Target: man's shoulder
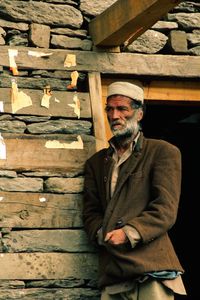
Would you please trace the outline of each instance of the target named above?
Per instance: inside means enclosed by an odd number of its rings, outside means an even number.
[[[150,146],[151,147],[155,147],[160,149],[164,149],[163,148],[178,152],[180,152],[180,149],[174,144],[168,141],[163,139],[153,138],[145,138],[146,144]]]

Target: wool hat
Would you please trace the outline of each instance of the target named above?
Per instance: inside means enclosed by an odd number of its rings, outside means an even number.
[[[117,82],[112,83],[108,86],[107,95],[107,99],[109,96],[118,95],[122,95],[130,98],[134,100],[139,101],[143,104],[144,100],[144,92],[139,82],[132,83],[123,81],[119,81]]]

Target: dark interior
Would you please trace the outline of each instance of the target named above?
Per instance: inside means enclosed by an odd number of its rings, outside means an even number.
[[[198,294],[197,277],[198,266],[197,252],[198,248],[197,244],[199,244],[197,230],[199,226],[198,219],[198,202],[200,199],[200,175],[199,177],[200,165],[200,106],[196,104],[184,105],[171,105],[157,104],[147,104],[146,109],[146,113],[144,117],[142,125],[144,133],[146,137],[161,138],[170,142],[178,146],[182,154],[182,190],[178,215],[176,223],[169,233],[181,263],[185,271],[183,278],[188,294],[187,296],[180,296],[176,295],[175,300],[194,300]]]

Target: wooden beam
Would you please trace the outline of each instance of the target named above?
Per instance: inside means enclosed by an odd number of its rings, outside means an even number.
[[[6,146],[6,159],[0,159],[0,168],[7,170],[36,171],[54,171],[63,173],[70,172],[80,173],[83,169],[85,160],[95,152],[95,143],[94,138],[88,135],[80,135],[83,143],[83,149],[76,148],[76,143],[74,148],[68,148],[56,147],[54,143],[63,144],[67,145],[77,141],[77,135],[67,134],[39,135],[16,134],[2,133],[3,138]],[[48,140],[51,143],[49,147],[47,144]]]
[[[12,231],[3,236],[1,240],[5,248],[10,250],[8,252],[21,252],[19,253],[26,252],[58,252],[69,252],[74,253],[89,252],[96,252],[95,248],[91,246],[88,240],[86,233],[83,229],[65,229],[61,229],[53,230],[22,230]]]
[[[74,71],[74,66],[70,67],[64,67],[64,62],[68,54],[74,54],[76,57],[76,70],[86,72],[99,72],[103,74],[129,74],[139,76],[157,76],[166,77],[189,78],[200,78],[200,60],[198,56],[182,55],[172,55],[150,54],[119,53],[96,52],[88,51],[81,51],[57,50],[51,49],[52,55],[45,59],[43,58],[30,58],[28,51],[34,48],[13,47],[18,50],[18,55],[16,58],[16,62],[18,66],[19,70],[39,70],[43,69],[48,70],[61,70]],[[0,47],[0,65],[9,68],[9,62],[8,51],[9,47],[5,46]]]
[[[74,111],[74,108],[69,105],[75,102],[73,102],[74,97],[76,94],[80,102],[80,118],[91,118],[91,113],[89,97],[89,93],[81,93],[62,91],[54,91],[49,101],[49,108],[41,106],[41,103],[43,95],[43,90],[29,89],[20,88],[18,84],[19,91],[21,91],[30,97],[32,104],[28,106],[22,106],[14,113],[16,114],[31,115],[50,116],[68,117],[72,118],[77,119],[77,115]],[[10,84],[10,88],[0,88],[0,97],[3,101],[4,111],[6,113],[12,113],[11,96],[11,82]],[[6,78],[1,78],[1,85],[3,80]],[[59,102],[54,101],[59,98]]]
[[[61,195],[49,193],[11,192],[5,192],[1,191],[0,193],[2,199],[0,203],[1,218],[0,219],[0,227],[2,228],[6,227],[15,228],[24,228],[28,229],[33,228],[44,228],[48,229],[63,228],[73,228],[82,226],[82,196],[79,194],[65,194]],[[46,199],[45,203],[40,201],[41,198]],[[23,217],[23,212],[25,213]]]
[[[122,45],[126,41],[130,39],[132,41],[142,34],[164,15],[169,11],[175,6],[182,2],[179,0],[118,0],[101,14],[92,20],[89,25],[89,31],[93,41],[94,45],[99,46],[103,46],[110,47]]]
[[[35,253],[5,253],[1,254],[0,259],[0,280],[3,279],[11,280],[20,279],[24,280],[49,279],[60,279],[73,278],[82,279],[96,279],[97,269],[97,258],[96,254],[88,253],[83,254],[61,253],[41,253],[37,252]]]

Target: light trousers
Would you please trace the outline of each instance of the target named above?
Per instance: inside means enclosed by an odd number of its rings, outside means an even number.
[[[101,300],[172,300],[174,299],[174,295],[173,291],[172,291],[166,287],[161,283],[155,280],[148,280],[142,283],[137,283],[134,289],[132,290],[116,294],[108,294],[104,289],[102,292],[101,296]]]

